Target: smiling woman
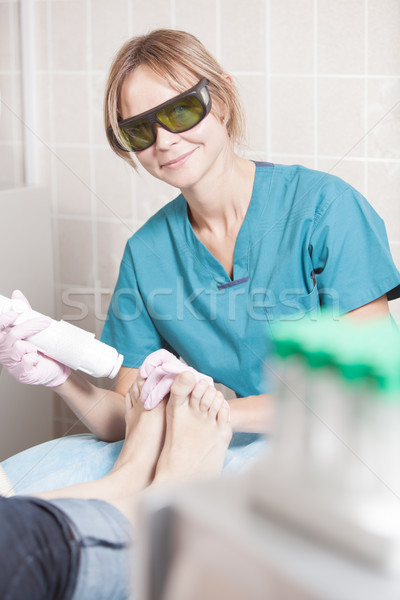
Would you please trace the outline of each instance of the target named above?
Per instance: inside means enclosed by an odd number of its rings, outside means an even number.
[[[158,30],[128,41],[118,53],[111,68],[105,96],[105,128],[113,151],[134,166],[137,161],[153,176],[181,190],[179,195],[146,222],[126,245],[102,338],[125,357],[114,392],[101,390],[74,373],[56,390],[99,438],[109,441],[119,440],[124,436],[123,398],[137,377],[137,370],[149,354],[164,347],[191,366],[233,390],[238,397],[230,401],[232,427],[236,433],[232,442],[245,445],[259,433],[268,431],[272,404],[271,383],[265,373],[269,363],[266,335],[272,336],[275,321],[318,315],[321,307],[340,315],[365,316],[389,315],[387,301],[400,294],[400,276],[390,255],[384,223],[360,193],[338,177],[296,165],[289,166],[249,161],[238,154],[238,145],[243,139],[244,121],[239,99],[233,80],[193,35],[177,30]],[[242,438],[243,431],[254,436]]]
[[[172,94],[168,99],[184,91],[201,80],[206,79],[215,111],[219,105],[226,108],[226,127],[228,135],[233,142],[240,144],[244,139],[244,119],[239,96],[232,81],[213,57],[195,37],[185,32],[168,30],[158,30],[147,35],[134,38],[126,43],[118,54],[111,69],[106,91],[105,108],[105,123],[111,145],[115,152],[134,166],[133,158],[126,154],[126,148],[120,135],[119,125],[121,120],[141,113],[160,104],[160,95],[156,95],[149,106],[141,111],[139,105],[135,107],[135,113],[123,114],[123,106],[128,97],[122,90],[125,81],[139,66],[146,66],[153,75],[158,75],[160,81],[168,86]],[[139,94],[133,94],[132,100],[141,101]],[[208,98],[198,98],[208,104]]]
[[[334,316],[389,317],[388,301],[400,295],[400,276],[391,257],[384,223],[361,194],[340,178],[298,165],[283,165],[246,160],[237,151],[243,136],[243,117],[234,82],[197,39],[188,33],[172,30],[158,30],[128,41],[116,56],[106,89],[105,126],[112,150],[134,167],[137,160],[149,174],[179,189],[179,195],[155,214],[128,240],[101,339],[125,355],[115,390],[102,390],[76,373],[67,374],[58,362],[51,365],[63,378],[55,389],[98,438],[110,443],[125,436],[125,398],[140,399],[143,386],[163,390],[161,408],[149,410],[146,418],[153,426],[160,414],[167,422],[166,436],[160,426],[157,435],[145,435],[155,453],[145,479],[146,486],[153,480],[155,466],[179,422],[171,399],[184,380],[171,381],[171,365],[155,358],[154,352],[169,350],[167,362],[174,364],[180,358],[197,371],[198,384],[184,388],[177,403],[187,414],[197,410],[196,426],[178,428],[176,447],[185,449],[173,461],[175,472],[188,474],[187,464],[201,464],[206,443],[190,444],[194,428],[202,430],[210,409],[213,417],[206,428],[207,444],[219,446],[218,465],[236,473],[266,448],[259,434],[269,432],[273,402],[273,387],[269,373],[273,369],[270,345],[276,321],[317,318],[322,307]],[[70,484],[106,474],[122,446],[85,438],[77,440],[79,461],[73,461]],[[9,334],[10,317],[0,325],[0,343],[7,351],[7,366],[31,354],[32,370],[47,359],[31,345],[26,346],[23,335]],[[66,461],[68,439],[52,450],[50,468],[41,463],[47,489],[55,483],[45,474]],[[13,485],[21,476],[21,462],[27,472],[33,453],[2,464]],[[233,389],[236,396],[226,404],[209,379]],[[229,436],[224,436],[224,444],[217,444],[219,424],[226,424],[230,413]],[[110,458],[98,460],[93,474],[93,444]],[[151,374],[144,373],[143,363],[152,365]],[[32,491],[32,480],[20,492]],[[227,449],[231,428],[235,433]],[[172,472],[167,464],[166,479]]]

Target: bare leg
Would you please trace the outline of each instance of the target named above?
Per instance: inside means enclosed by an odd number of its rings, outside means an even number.
[[[214,387],[201,380],[197,385],[191,372],[184,372],[178,376],[171,389],[171,393],[165,411],[165,401],[150,411],[146,411],[133,400],[127,403],[127,436],[120,458],[107,476],[99,480],[41,493],[35,495],[48,500],[59,498],[97,498],[111,503],[123,513],[131,522],[135,523],[136,504],[140,492],[149,485],[150,473],[154,472],[155,464],[164,435],[165,413],[167,413],[167,428],[164,445],[158,460],[154,480],[150,487],[167,482],[174,483],[192,479],[207,478],[217,476],[221,472],[227,447],[231,438],[232,432],[229,420],[229,408],[222,395]],[[158,439],[153,438],[149,444],[150,431],[153,435],[158,430]]]
[[[143,381],[138,378],[139,386],[134,384],[126,398],[126,437],[120,454],[112,470],[104,477],[97,480],[39,493],[33,495],[48,500],[59,498],[97,498],[111,503],[118,508],[131,520],[133,511],[132,506],[132,497],[150,484],[154,477],[156,465],[164,442],[166,417],[165,413],[166,404],[165,400],[152,410],[145,410],[139,398]]]
[[[167,404],[167,428],[165,442],[158,463],[154,482],[158,483],[167,481],[174,482],[217,476],[221,473],[227,448],[232,436],[232,431],[229,420],[229,407],[221,393],[204,381],[194,385],[194,376],[189,372],[183,372],[176,379],[171,389],[170,397]]]

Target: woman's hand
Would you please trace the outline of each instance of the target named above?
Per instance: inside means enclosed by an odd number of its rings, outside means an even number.
[[[195,375],[196,381],[205,380],[209,386],[214,384],[212,378],[199,372],[183,363],[171,353],[162,349],[151,354],[146,358],[139,371],[138,377],[132,387],[137,385],[136,391],[140,388],[140,397],[146,409],[151,409],[158,405],[169,393],[172,385],[177,375],[184,371],[190,371]]]
[[[70,369],[54,360],[41,354],[35,345],[25,339],[47,328],[51,321],[47,318],[35,318],[17,325],[13,325],[18,317],[13,311],[0,315],[0,362],[13,377],[21,383],[54,387],[63,384],[70,375]],[[13,292],[12,298],[24,301],[30,307],[25,297],[19,292]]]

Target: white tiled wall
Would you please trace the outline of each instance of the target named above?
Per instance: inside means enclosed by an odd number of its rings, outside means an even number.
[[[118,262],[126,240],[153,212],[175,195],[174,191],[144,174],[137,176],[108,150],[102,126],[103,88],[113,54],[128,37],[162,26],[185,29],[197,35],[235,78],[242,93],[248,121],[248,157],[283,163],[298,163],[339,174],[366,195],[386,221],[394,258],[400,266],[400,0],[204,0],[200,2],[182,0],[34,0],[37,97],[33,99],[37,107],[40,178],[51,188],[56,267],[55,282],[58,316],[81,313],[62,302],[63,294],[90,307],[80,324],[101,333],[104,310],[117,275]],[[0,87],[3,103],[0,124],[0,184],[20,183],[23,176],[20,76],[18,0],[0,0]],[[60,426],[73,421],[61,406],[57,416]],[[399,303],[393,305],[393,313],[400,319]]]

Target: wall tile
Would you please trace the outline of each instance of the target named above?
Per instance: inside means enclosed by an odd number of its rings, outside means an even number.
[[[217,36],[216,5],[216,0],[204,0],[201,2],[187,2],[187,0],[175,0],[175,17],[174,21],[176,29],[180,29],[188,32],[194,35],[204,44],[208,51],[216,57],[217,47]]]
[[[92,73],[90,79],[89,104],[90,108],[90,117],[92,121],[92,129],[93,143],[96,144],[108,145],[108,143],[105,132],[104,121],[104,98],[108,74],[104,72]]]
[[[386,75],[400,75],[400,3],[396,0],[368,0],[368,69],[370,74]]]
[[[49,22],[48,2],[45,0],[36,0],[33,4],[35,24],[35,37],[34,41],[35,63],[36,70],[47,70],[49,67],[49,51],[48,42]]]
[[[290,165],[294,165],[298,164],[311,169],[315,169],[315,161],[313,156],[307,156],[292,154],[286,154],[272,153],[267,159],[267,160],[276,164]]]
[[[1,70],[10,70],[14,67],[14,63],[11,40],[14,32],[11,31],[10,24],[10,17],[11,5],[8,1],[4,3],[0,3],[0,44]]]
[[[44,142],[50,143],[52,138],[51,121],[51,116],[52,96],[53,92],[52,85],[52,77],[46,72],[44,73],[38,73],[35,80],[36,84],[36,97],[37,101],[36,108],[37,132],[40,138]]]
[[[371,129],[368,138],[368,154],[374,157],[394,159],[400,159],[400,80],[386,79],[372,79],[368,81],[368,130]]]
[[[318,16],[318,73],[355,74],[364,74],[364,21],[365,3],[360,0],[323,0],[319,0],[317,4]]]
[[[94,294],[88,291],[84,288],[74,286],[62,290],[57,296],[56,301],[56,307],[57,319],[62,319],[86,331],[94,333],[95,329],[94,304]]]
[[[265,67],[265,3],[261,0],[247,0],[243,2],[239,0],[220,0],[221,12],[221,60],[223,67],[229,71],[264,71]]]
[[[16,141],[21,142],[23,138],[23,120],[21,100],[21,75],[15,72],[0,74],[0,95],[1,99],[0,118],[0,137],[1,141]]]
[[[23,150],[22,145],[14,144],[5,144],[0,146],[0,187],[13,187],[22,183],[24,178],[23,168],[24,168]]]
[[[20,69],[20,31],[19,20],[20,2],[7,2],[5,1],[0,3],[0,71]]]
[[[92,211],[91,203],[90,182],[90,157],[88,148],[58,147],[54,150],[55,158],[55,171],[57,203],[58,211],[67,214],[72,214],[91,215]]]
[[[318,153],[334,155],[342,157],[348,152],[350,156],[364,156],[364,115],[363,111],[364,103],[364,85],[362,80],[343,78],[321,78],[318,83]]]
[[[273,77],[270,88],[271,92],[271,149],[273,153],[312,154],[314,150],[314,110],[313,87],[311,81],[307,78],[289,78]]]
[[[365,169],[365,165],[363,161],[342,160],[337,165],[337,159],[330,159],[318,158],[318,169],[325,172],[328,172],[336,176],[340,177],[345,181],[351,185],[362,194],[366,195],[365,184],[365,179],[364,175]]]
[[[11,22],[13,30],[13,34],[11,42],[11,49],[13,61],[13,65],[15,69],[19,69],[21,64],[21,39],[20,16],[20,8],[21,0],[16,1],[11,3]]]
[[[385,222],[386,228],[390,242],[400,242],[400,163],[389,164],[372,162],[368,164],[368,199],[372,205]]]
[[[109,304],[111,300],[112,288],[101,287],[101,280],[94,280],[94,287],[89,287],[69,286],[57,291],[56,306],[57,313],[56,318],[66,320],[82,328],[95,334],[98,339],[100,338],[103,328]],[[109,379],[105,378],[101,385],[111,382]],[[116,276],[118,275],[118,270]]]
[[[127,240],[133,235],[134,229],[130,223],[129,227],[121,223],[100,223],[96,224],[97,230],[97,247],[100,283],[103,288],[108,288],[113,289],[116,283],[119,271],[119,267]]]
[[[295,0],[270,0],[270,67],[272,73],[312,73],[314,69],[313,46],[313,35],[314,19],[313,0],[303,0],[299,2]]]
[[[86,3],[79,0],[61,0],[51,3],[51,44],[52,66],[53,70],[87,70],[88,66],[88,51],[87,24]]]
[[[132,36],[145,34],[155,29],[162,28],[169,28],[172,26],[171,13],[171,6],[170,2],[163,0],[153,0],[150,2],[143,2],[143,0],[130,0],[131,12],[131,20],[129,24]]]
[[[88,286],[92,286],[95,279],[93,260],[92,235],[92,225],[91,221],[79,221],[75,219],[58,219],[59,247],[60,281],[55,283],[61,283],[71,285]]]
[[[264,76],[250,76],[240,75],[235,78],[243,105],[247,128],[248,146],[252,151],[265,152],[266,144],[266,114],[265,81]]]
[[[38,162],[39,180],[43,186],[47,187],[50,191],[52,188],[53,170],[52,168],[53,154],[49,147],[43,144],[39,143],[38,148]],[[51,198],[52,207],[56,207],[55,199],[55,195],[52,193]]]
[[[87,77],[83,74],[54,74],[52,77],[52,82],[54,97],[54,140],[58,143],[88,143],[89,139],[89,129],[88,88]]]
[[[91,66],[93,69],[108,70],[115,54],[123,44],[127,41],[130,36],[129,30],[130,26],[128,19],[128,0],[120,0],[117,2],[111,2],[108,0],[90,0],[90,11],[92,38],[92,53]]]
[[[94,190],[96,194],[95,203],[97,215],[106,217],[119,218],[123,220],[132,219],[132,178],[134,175],[133,170],[125,161],[114,154],[111,149],[96,148],[93,152],[95,164],[94,173]]]
[[[391,253],[395,264],[398,269],[400,270],[400,241],[396,241],[398,242],[392,242],[390,245]]]

